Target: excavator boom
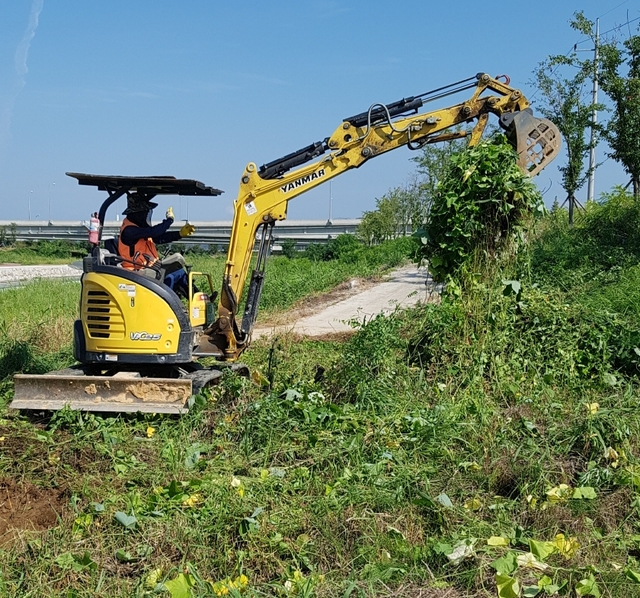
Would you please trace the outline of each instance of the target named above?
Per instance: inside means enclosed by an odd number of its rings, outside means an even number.
[[[476,145],[481,138],[490,114],[495,114],[518,155],[518,164],[530,176],[535,176],[555,158],[560,148],[560,134],[556,126],[548,120],[535,118],[525,95],[505,82],[481,73],[475,76],[417,96],[413,96],[388,104],[374,104],[366,111],[344,119],[331,136],[257,168],[253,162],[247,165],[241,179],[235,210],[228,254],[218,307],[218,319],[206,330],[199,349],[203,355],[215,355],[221,360],[234,361],[249,344],[264,279],[264,262],[269,250],[269,241],[274,223],[286,218],[288,201],[377,156],[402,146],[417,150],[428,144],[469,136],[469,145]],[[258,266],[252,273],[242,324],[237,323],[238,306],[248,274],[257,233],[261,239]],[[474,90],[470,98],[459,104],[419,114],[419,109],[430,102],[470,89]],[[471,132],[459,130],[460,126],[475,121]]]

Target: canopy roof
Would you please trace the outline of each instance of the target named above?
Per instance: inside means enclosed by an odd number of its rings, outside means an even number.
[[[134,190],[150,198],[156,195],[208,196],[216,196],[221,195],[223,191],[206,185],[199,181],[188,179],[180,179],[170,176],[161,176],[139,177],[113,175],[98,175],[67,172],[67,175],[77,179],[80,185],[96,186],[98,190],[106,191],[111,195],[115,193],[118,197],[129,191]]]

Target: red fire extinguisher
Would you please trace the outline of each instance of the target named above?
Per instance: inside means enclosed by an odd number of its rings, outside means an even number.
[[[99,243],[99,236],[100,222],[98,218],[98,213],[96,212],[92,214],[90,219],[89,234],[89,243],[96,245]]]

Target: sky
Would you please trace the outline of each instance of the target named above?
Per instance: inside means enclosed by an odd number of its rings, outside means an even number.
[[[375,0],[288,0],[254,1],[186,0],[179,2],[152,0],[5,0],[0,6],[0,220],[84,220],[99,207],[106,194],[64,175],[68,172],[146,176],[165,175],[196,179],[226,192],[214,198],[161,198],[159,211],[172,203],[178,219],[217,221],[231,219],[240,178],[246,164],[254,161],[258,166],[329,136],[345,117],[367,110],[372,103],[388,103],[484,72],[510,75],[512,85],[536,101],[531,72],[549,55],[566,53],[584,38],[568,26],[574,12],[581,9],[605,31],[640,16],[640,8],[635,0],[585,0],[581,2],[542,0],[532,3],[396,1],[392,3]],[[375,200],[392,188],[406,184],[415,170],[415,153],[401,147],[290,201],[288,219],[356,218],[375,207]],[[622,169],[599,148],[597,160],[606,160],[596,173],[596,195],[628,180]],[[560,157],[535,179],[549,204],[564,197],[557,168],[565,158]],[[621,37],[637,31],[638,22],[620,29]],[[125,208],[123,199],[106,216],[111,219]],[[469,96],[450,96],[443,105],[453,105]],[[586,185],[577,199],[586,199]],[[590,42],[578,46],[588,51]]]

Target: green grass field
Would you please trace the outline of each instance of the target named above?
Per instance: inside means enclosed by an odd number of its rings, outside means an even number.
[[[63,410],[54,414],[15,414],[3,407],[0,435],[0,596],[169,596],[173,598],[227,596],[409,597],[464,598],[471,597],[640,596],[640,417],[638,407],[639,306],[635,301],[640,253],[640,210],[626,197],[614,197],[606,207],[595,208],[571,230],[562,214],[553,213],[540,223],[530,249],[509,271],[471,277],[465,286],[450,285],[441,302],[374,319],[345,342],[304,341],[288,336],[256,342],[246,355],[253,379],[225,376],[221,385],[198,397],[195,407],[182,418],[147,416],[106,417]],[[0,309],[6,330],[0,355],[3,405],[11,399],[11,371],[38,370],[65,358],[63,336],[74,309],[79,285],[43,282],[0,294]],[[302,260],[274,259],[270,289],[265,289],[265,309],[284,309],[302,296],[337,284],[341,268],[353,267],[346,277],[376,273],[363,252],[357,260],[306,263]],[[29,341],[47,336],[48,323],[60,319],[57,343],[32,348]],[[613,233],[625,229],[624,244],[602,231],[607,221]]]

